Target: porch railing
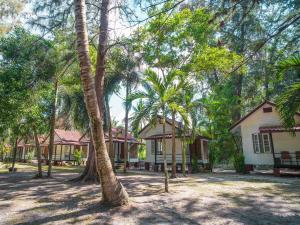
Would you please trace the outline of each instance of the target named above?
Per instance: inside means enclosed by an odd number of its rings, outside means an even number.
[[[164,155],[156,155],[156,163],[162,163],[164,159],[163,156]],[[176,154],[176,159],[177,163],[180,163],[182,160],[182,154]],[[166,154],[166,158],[168,163],[172,162],[172,154]],[[190,155],[188,154],[187,153],[186,158],[187,162],[191,161],[190,160]]]
[[[283,151],[279,153],[274,153],[275,158],[274,163],[274,167],[277,168],[300,168],[300,151],[294,152]]]

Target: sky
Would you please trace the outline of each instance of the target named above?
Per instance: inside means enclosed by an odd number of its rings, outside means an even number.
[[[109,25],[111,31],[110,34],[110,39],[114,40],[115,39],[122,36],[129,36],[131,32],[136,28],[132,27],[128,28],[128,24],[125,20],[120,18],[119,12],[116,10],[112,10],[109,15],[110,20]],[[123,101],[118,95],[114,94],[113,94],[110,100],[110,106],[111,118],[112,118],[120,123],[118,124],[122,124],[124,120],[125,114],[125,110],[123,106]],[[24,23],[25,27],[29,30],[34,33],[39,32],[35,30],[34,30],[29,26],[26,23],[27,19],[31,17],[30,16],[32,12],[31,7],[32,9],[32,2],[26,5],[25,4],[25,8],[22,12],[28,16],[21,18],[21,22]],[[128,4],[136,11],[137,11],[140,18],[144,18],[145,16],[135,8],[133,6],[133,0],[129,0]],[[125,95],[125,91],[123,87],[122,87],[120,91],[119,90],[120,96],[124,96]],[[117,4],[118,0],[114,0],[113,4],[111,5]]]

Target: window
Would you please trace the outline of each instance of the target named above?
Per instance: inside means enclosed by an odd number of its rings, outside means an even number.
[[[266,113],[272,112],[272,107],[265,107],[264,109],[263,107],[263,112]]]
[[[151,140],[150,143],[151,141],[151,154],[154,155],[155,153],[155,140]]]
[[[162,155],[163,153],[162,146],[163,148],[162,142],[163,141],[159,140],[155,143],[157,143],[157,155]]]
[[[270,142],[269,134],[265,134],[255,133],[256,134],[252,134],[253,148],[255,153],[262,153],[269,152],[271,151]]]
[[[259,141],[258,134],[252,134],[253,146],[253,147],[255,153],[259,153],[260,150],[259,145]]]
[[[270,144],[269,135],[268,134],[264,134],[262,135],[263,139],[264,152],[270,152],[271,151]]]

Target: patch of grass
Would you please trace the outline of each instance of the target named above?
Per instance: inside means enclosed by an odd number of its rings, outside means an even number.
[[[84,168],[84,166],[78,166],[69,165],[65,166],[53,166],[52,169],[53,172],[57,172],[74,173],[80,173]],[[36,171],[37,169],[37,165],[35,165],[28,163],[18,163],[20,162],[16,163],[15,168],[17,168],[17,172],[21,172]],[[12,164],[5,164],[1,163],[0,166],[0,174],[8,173],[8,167]],[[42,169],[44,172],[48,170],[48,166],[43,164]]]

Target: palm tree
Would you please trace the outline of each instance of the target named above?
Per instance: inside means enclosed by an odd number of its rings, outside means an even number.
[[[298,112],[300,111],[300,54],[297,54],[283,61],[278,65],[279,71],[279,72],[284,73],[288,72],[295,73],[297,77],[298,80],[292,84],[286,87],[285,91],[277,98],[278,109],[280,114],[283,121],[284,126],[289,129],[296,125],[295,124],[294,115]]]
[[[97,164],[100,174],[102,194],[102,201],[107,204],[116,205],[128,204],[128,195],[124,188],[117,178],[114,173],[106,147],[103,128],[103,96],[106,58],[108,31],[108,19],[109,11],[108,9],[110,1],[108,0],[102,0],[101,5],[100,22],[99,43],[97,55],[97,63],[95,80],[92,74],[92,66],[89,51],[89,45],[86,14],[86,5],[85,0],[74,0],[75,16],[75,24],[77,40],[77,50],[79,58],[80,68],[80,74],[86,107],[89,116],[91,133],[92,138],[95,150],[96,150]]]
[[[132,92],[132,91],[136,89],[140,81],[140,75],[137,71],[138,64],[138,60],[131,54],[132,50],[132,46],[128,43],[126,49],[125,47],[121,48],[116,48],[112,51],[110,56],[111,60],[111,64],[112,76],[118,78],[122,83],[125,88],[125,97],[124,102],[125,114],[124,121],[125,125],[124,138],[124,172],[126,172],[126,168],[128,159],[128,130],[129,116],[129,112],[132,106],[130,101],[128,101],[128,97]]]
[[[166,75],[161,77],[153,71],[149,69],[145,71],[145,78],[142,83],[143,89],[145,90],[135,92],[129,96],[128,100],[132,101],[136,99],[143,99],[144,105],[143,109],[137,116],[135,121],[133,121],[133,124],[137,124],[144,118],[150,117],[150,123],[155,124],[159,122],[163,124],[163,139],[162,137],[163,145],[164,173],[165,177],[165,192],[169,192],[168,184],[169,180],[166,156],[166,137],[165,139],[166,131],[166,121],[168,105],[177,93],[178,91],[178,86],[174,84],[176,77],[176,73],[169,73]],[[159,113],[163,116],[158,117]]]
[[[182,170],[183,176],[186,176],[186,158],[187,144],[193,142],[195,138],[196,132],[196,127],[198,127],[198,118],[197,114],[199,110],[200,107],[203,106],[202,100],[195,97],[196,93],[195,89],[187,79],[181,79],[183,90],[181,93],[180,99],[181,101],[181,105],[184,109],[186,114],[187,114],[188,119],[184,118],[182,118],[182,152]]]

